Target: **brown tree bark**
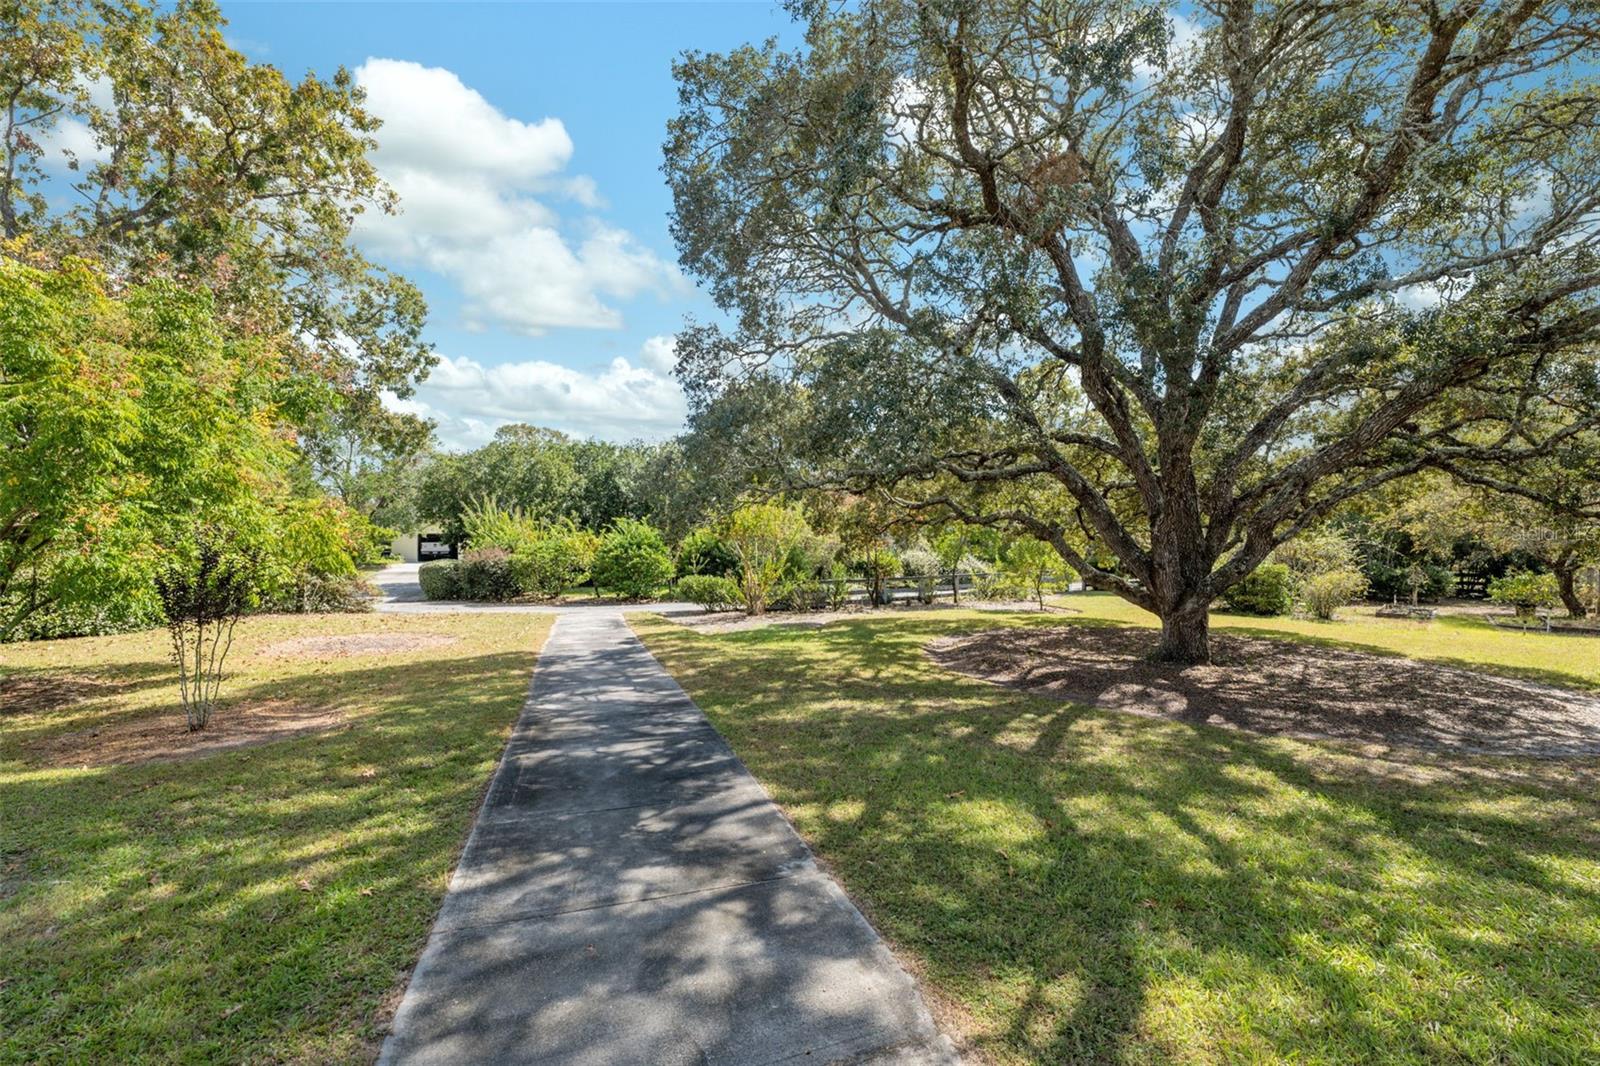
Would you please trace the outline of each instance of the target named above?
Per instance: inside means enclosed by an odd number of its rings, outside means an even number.
[[[1210,663],[1208,603],[1189,601],[1162,614],[1162,638],[1153,657],[1158,662],[1186,665]]]
[[[1552,568],[1557,578],[1560,597],[1571,618],[1583,618],[1587,616],[1587,609],[1576,589],[1576,576],[1578,568],[1573,562],[1559,562]]]

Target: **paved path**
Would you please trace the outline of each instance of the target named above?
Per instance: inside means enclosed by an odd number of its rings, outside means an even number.
[[[538,662],[533,686],[382,1053],[381,1064],[458,1063],[639,1064],[954,1063],[955,1055],[935,1030],[913,984],[843,892],[824,874],[766,794],[690,700],[629,630],[618,611],[593,608],[559,617]]]

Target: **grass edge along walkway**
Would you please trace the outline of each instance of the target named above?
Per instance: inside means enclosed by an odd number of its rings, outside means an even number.
[[[1380,764],[1338,744],[1261,737],[1092,710],[1003,689],[933,668],[921,648],[938,635],[1002,625],[1062,625],[1070,616],[933,611],[878,614],[813,628],[775,628],[711,635],[642,615],[635,628],[713,722],[885,935],[908,958],[977,1051],[997,1063],[1306,1061],[1576,1063],[1600,1060],[1600,806],[1595,761],[1452,760],[1426,756]],[[1572,660],[1539,664],[1519,649],[1505,672],[1583,684],[1596,679]],[[1355,623],[1316,629],[1360,645],[1399,640]],[[1073,597],[1087,619],[1121,620],[1114,605]]]
[[[1,821],[0,958],[0,1062],[360,1061],[371,1056],[404,977],[421,950],[480,799],[524,699],[548,615],[372,616],[260,617],[240,623],[219,716],[245,700],[299,701],[337,709],[345,722],[331,731],[182,761],[84,770],[40,768],[27,760],[28,744],[56,734],[152,715],[177,715],[162,632],[0,647],[5,678],[49,676],[72,682],[90,696],[33,714],[8,714],[0,784]],[[411,653],[325,658],[268,654],[271,644],[302,637],[371,634],[448,634],[456,642]]]

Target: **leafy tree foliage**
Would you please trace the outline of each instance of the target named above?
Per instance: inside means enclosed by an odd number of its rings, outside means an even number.
[[[701,516],[675,507],[671,498],[672,476],[664,467],[676,465],[676,453],[670,447],[580,440],[551,429],[518,424],[501,427],[491,442],[470,452],[435,454],[417,475],[416,510],[421,519],[438,522],[449,537],[459,540],[469,535],[463,518],[475,500],[493,497],[539,523],[567,519],[591,530],[602,530],[621,518],[650,518],[659,510],[674,514],[679,536]],[[670,464],[659,460],[664,452],[674,458]]]
[[[739,565],[739,558],[712,527],[699,527],[689,532],[681,541],[676,552],[676,573],[680,578],[693,575],[705,575],[724,577],[737,572]]]
[[[1551,606],[1555,603],[1559,594],[1555,578],[1551,575],[1521,571],[1508,574],[1491,582],[1489,589],[1490,600],[1513,606],[1520,617],[1531,617],[1537,609]]]
[[[1187,7],[1193,42],[1175,41],[1166,7],[1096,0],[866,0],[852,5],[799,4],[807,44],[793,53],[769,45],[685,57],[676,67],[681,104],[665,150],[681,259],[735,321],[732,333],[691,324],[677,348],[699,414],[790,485],[882,489],[907,511],[1008,527],[1045,541],[1091,585],[1112,590],[1162,617],[1161,658],[1188,663],[1208,658],[1207,606],[1285,543],[1365,493],[1441,464],[1482,468],[1538,457],[1600,419],[1593,344],[1600,327],[1600,97],[1592,69],[1575,62],[1600,41],[1600,12],[1586,4],[1461,2],[1437,5],[1235,3]],[[1563,413],[1559,424],[1524,416],[1536,404]]]
[[[420,337],[426,308],[416,287],[366,261],[350,242],[351,225],[363,210],[393,210],[395,195],[381,182],[369,159],[379,122],[364,107],[360,88],[343,68],[327,81],[309,74],[296,84],[272,66],[252,63],[225,42],[221,16],[212,0],[183,0],[159,7],[132,0],[8,0],[0,10],[0,237],[30,239],[38,250],[93,256],[119,276],[147,280],[164,277],[210,290],[231,332],[274,336],[283,415],[306,427],[348,405],[370,419],[382,389],[404,396],[435,359]],[[65,183],[46,166],[45,152],[70,123],[94,142],[95,152],[69,155]]]
[[[271,350],[258,338],[236,338],[222,332],[209,297],[158,279],[113,298],[88,264],[71,260],[58,269],[44,270],[0,260],[0,611],[0,637],[40,611],[97,603],[118,606],[106,625],[153,620],[151,577],[162,544],[173,541],[195,522],[228,519],[240,526],[264,527],[283,491],[287,447],[274,430]]]

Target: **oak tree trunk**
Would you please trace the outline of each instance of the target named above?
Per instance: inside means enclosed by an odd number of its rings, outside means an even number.
[[[1554,569],[1557,577],[1560,597],[1571,618],[1585,618],[1588,610],[1576,590],[1576,578],[1577,568],[1573,566],[1559,566]]]
[[[1159,662],[1186,665],[1210,663],[1208,605],[1202,601],[1188,600],[1162,613],[1162,638],[1153,659]]]

